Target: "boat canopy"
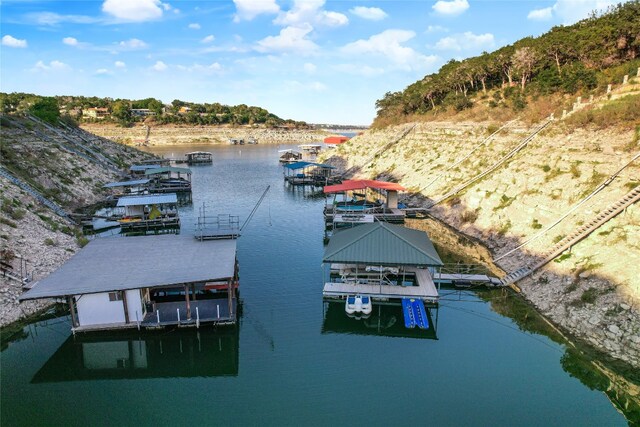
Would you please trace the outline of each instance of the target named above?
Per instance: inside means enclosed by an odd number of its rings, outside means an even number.
[[[335,167],[327,164],[316,163],[312,162],[300,161],[284,165],[285,168],[293,170],[303,169],[309,167],[317,167],[323,169],[335,169]]]
[[[146,195],[134,196],[120,197],[118,200],[117,207],[148,205],[175,204],[177,203],[177,195],[174,193],[170,193],[166,194],[158,194]]]
[[[443,266],[442,262],[426,232],[383,222],[374,222],[336,232],[331,238],[324,252],[323,263],[336,263],[399,266],[403,265],[423,267],[432,266]]]
[[[145,164],[141,165],[132,165],[129,170],[133,172],[138,171],[145,171],[149,169],[154,169],[161,168],[161,164]]]
[[[149,183],[150,179],[142,179],[140,180],[133,180],[117,182],[108,183],[104,185],[105,188],[126,187],[128,187],[142,185]]]
[[[236,239],[200,241],[188,235],[156,235],[154,236],[137,236],[122,238],[106,238],[94,239],[59,268],[46,277],[38,281],[31,289],[20,296],[21,301],[33,299],[57,297],[163,286],[173,286],[191,283],[226,280],[233,277],[236,254]]]
[[[324,187],[324,193],[328,194],[333,193],[338,193],[356,190],[363,190],[368,188],[391,191],[406,191],[406,188],[396,183],[371,180],[346,180],[339,184]]]
[[[172,172],[180,174],[191,174],[191,170],[187,168],[169,167],[160,167],[152,169],[146,170],[145,171],[145,175],[154,175],[166,173],[170,173]]]

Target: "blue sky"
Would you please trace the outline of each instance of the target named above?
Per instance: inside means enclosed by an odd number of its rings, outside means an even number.
[[[206,1],[110,0],[61,1],[1,0],[0,90],[4,92],[26,92],[44,95],[78,95],[136,99],[154,97],[168,103],[173,100],[261,106],[281,117],[315,123],[370,124],[375,116],[375,101],[389,91],[397,91],[439,68],[451,58],[461,59],[498,48],[524,37],[541,35],[555,25],[570,24],[585,17],[591,10],[603,8],[615,2],[606,0],[496,1],[441,0],[437,1],[212,0]]]

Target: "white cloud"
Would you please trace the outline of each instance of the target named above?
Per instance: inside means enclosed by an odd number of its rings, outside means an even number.
[[[462,34],[457,34],[440,39],[435,45],[434,47],[439,50],[452,50],[456,51],[469,50],[474,50],[480,48],[489,48],[494,46],[495,40],[493,34],[489,33],[476,35],[471,32],[466,32]]]
[[[118,68],[126,68],[126,64],[122,61],[115,61],[114,66]]]
[[[201,40],[201,43],[210,43],[214,41],[215,39],[216,38],[212,35],[209,35],[205,37]]]
[[[165,63],[161,61],[157,61],[152,67],[154,70],[159,71],[163,71],[167,69],[168,67]]]
[[[426,32],[429,33],[444,32],[448,32],[448,29],[444,27],[437,25],[429,25],[427,28]]]
[[[25,48],[29,45],[25,39],[19,39],[15,38],[10,35],[6,35],[2,37],[2,45],[5,46],[16,48]]]
[[[103,68],[102,68],[95,71],[96,76],[97,75],[107,75],[112,73],[107,69]]]
[[[257,16],[263,14],[277,14],[280,10],[280,9],[275,0],[233,0],[236,7],[236,13],[234,16],[234,22],[239,22],[243,20],[252,20]]]
[[[299,26],[307,24],[312,25],[319,25],[333,27],[347,25],[349,21],[346,15],[337,12],[322,10],[326,0],[294,0],[293,6],[289,11],[280,13],[278,17],[274,20],[274,24],[285,26]]]
[[[371,7],[357,6],[349,10],[349,12],[361,18],[374,21],[378,21],[384,19],[389,15],[381,9],[376,7]]]
[[[421,54],[410,47],[404,46],[402,44],[414,38],[416,34],[412,31],[391,29],[370,37],[367,41],[363,39],[347,44],[341,49],[343,53],[354,55],[371,54],[385,57],[390,61],[401,68],[409,70],[418,69],[422,69],[430,67],[439,59],[435,56],[426,56]]]
[[[156,20],[160,19],[163,15],[163,10],[169,10],[172,8],[167,4],[162,3],[158,0],[105,0],[102,6],[102,11],[122,21],[135,22],[140,22]]]
[[[67,45],[73,46],[77,46],[78,45],[78,41],[76,38],[72,37],[67,37],[63,38],[63,43]]]
[[[201,25],[197,23],[190,23],[188,26],[189,29],[193,29],[197,30],[201,29]]]
[[[118,46],[123,49],[130,50],[143,49],[149,46],[144,41],[134,38],[131,39],[126,41],[123,41],[119,42]]]
[[[582,19],[587,18],[592,11],[596,10],[601,11],[619,2],[607,0],[557,0],[553,6],[541,9],[535,9],[530,11],[527,18],[531,20],[547,21],[553,19],[554,17],[558,18],[566,25],[572,24]],[[623,3],[629,0],[622,0]]]
[[[54,26],[62,23],[89,24],[99,22],[101,19],[83,15],[62,15],[51,12],[36,12],[27,14],[26,17],[28,21],[33,22],[39,25],[47,25]]]
[[[71,68],[66,64],[57,60],[50,61],[49,64],[45,64],[41,59],[35,65],[32,71],[55,71],[68,70]]]
[[[305,24],[300,27],[289,27],[283,28],[278,36],[270,36],[258,41],[257,45],[254,49],[260,52],[296,52],[302,54],[306,54],[314,52],[318,47],[314,42],[305,37],[314,29],[310,24]]]
[[[469,4],[467,0],[450,0],[452,1],[438,0],[432,7],[433,10],[438,13],[444,15],[450,15],[455,16],[461,14],[469,8]]]
[[[553,13],[553,7],[548,7],[546,8],[533,10],[528,13],[527,17],[528,19],[533,20],[546,21],[552,19]]]
[[[317,66],[311,63],[305,63],[303,67],[304,71],[310,74],[312,74],[316,72],[317,68]]]

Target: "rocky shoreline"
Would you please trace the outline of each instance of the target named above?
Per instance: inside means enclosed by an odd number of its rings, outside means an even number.
[[[561,122],[529,143],[524,154],[518,155],[491,174],[473,183],[431,210],[432,217],[487,247],[490,258],[496,258],[533,237],[587,195],[634,154],[623,151],[633,137],[633,131],[593,130],[564,131]],[[525,298],[554,324],[605,354],[640,368],[640,279],[631,266],[640,262],[640,206],[635,203],[559,257],[517,284]],[[414,124],[370,131],[320,158],[359,178],[391,180],[400,183],[409,189],[404,201],[411,206],[427,206],[451,189],[487,168],[530,132],[530,126],[520,123],[496,135],[488,144],[483,143],[496,126],[491,123],[417,122],[405,137],[389,145]],[[628,192],[640,176],[640,164],[633,164],[581,209],[557,225],[549,232],[494,264],[504,272],[510,272],[534,260],[557,241],[589,221],[592,216],[605,210]],[[480,146],[475,155],[451,169],[446,168],[463,157],[473,146]]]
[[[152,146],[194,144],[204,145],[211,144],[228,144],[229,139],[255,140],[260,144],[298,144],[322,142],[325,137],[332,134],[327,131],[321,130],[269,129],[261,127],[242,126],[238,127],[220,126],[155,125],[150,125],[149,134],[147,139],[147,125],[139,124],[126,128],[111,124],[90,123],[80,126],[89,132],[120,143],[136,146],[147,145]]]

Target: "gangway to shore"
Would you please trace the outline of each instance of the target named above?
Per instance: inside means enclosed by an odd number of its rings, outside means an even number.
[[[444,285],[450,285],[458,287],[486,286],[491,287],[500,287],[504,285],[501,279],[491,276],[487,268],[481,265],[471,264],[445,264],[440,270],[433,273],[433,282],[439,286]]]

